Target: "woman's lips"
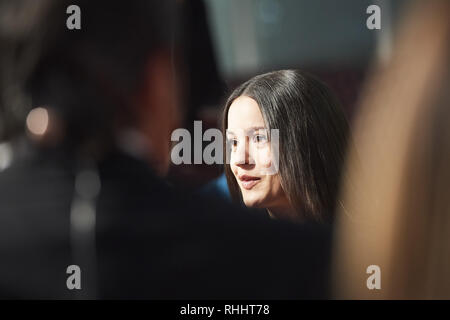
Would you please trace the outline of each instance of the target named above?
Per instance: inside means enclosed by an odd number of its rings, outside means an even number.
[[[241,182],[241,184],[244,189],[249,190],[253,188],[260,180],[262,178],[246,175],[242,175],[238,177]]]

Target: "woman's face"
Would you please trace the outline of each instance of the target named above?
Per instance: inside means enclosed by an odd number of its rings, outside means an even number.
[[[285,207],[288,202],[287,198],[281,186],[279,174],[273,170],[272,152],[279,150],[271,150],[271,144],[269,140],[268,131],[265,125],[259,106],[255,100],[246,96],[240,96],[234,100],[229,109],[228,114],[228,118],[227,139],[231,146],[230,165],[232,171],[240,188],[245,205],[249,207],[266,208],[270,209],[272,208]]]

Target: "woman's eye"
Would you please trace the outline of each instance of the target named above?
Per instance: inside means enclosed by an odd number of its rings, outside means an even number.
[[[236,147],[238,143],[237,139],[229,139],[228,141],[231,146]]]
[[[255,135],[254,138],[253,138],[256,143],[263,143],[267,141],[267,137],[265,135],[257,134],[259,135]]]

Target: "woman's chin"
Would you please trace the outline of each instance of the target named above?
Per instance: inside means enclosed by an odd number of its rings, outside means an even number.
[[[248,197],[244,197],[244,204],[249,208],[264,208],[263,202],[262,200],[258,198]]]

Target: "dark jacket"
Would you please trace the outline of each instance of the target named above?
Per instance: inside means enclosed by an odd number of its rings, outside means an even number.
[[[74,236],[70,218],[74,203],[76,166],[71,154],[53,150],[39,151],[17,162],[0,174],[0,296],[4,298],[149,298],[153,299],[176,298],[236,298],[326,298],[330,234],[326,228],[315,226],[296,226],[280,222],[233,207],[228,204],[177,194],[155,175],[145,163],[119,152],[114,153],[97,165],[101,183],[101,191],[95,201],[95,233],[89,242],[89,235]],[[81,269],[81,290],[69,290],[65,284],[69,276],[66,272],[68,265],[79,265]]]

